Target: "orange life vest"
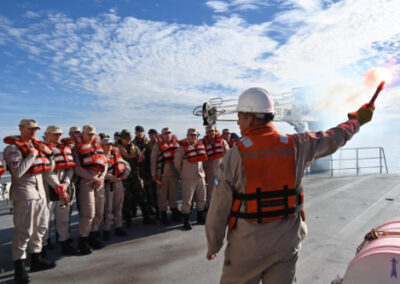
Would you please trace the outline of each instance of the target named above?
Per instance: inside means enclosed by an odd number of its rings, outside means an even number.
[[[244,218],[248,221],[262,223],[269,222],[295,216],[300,212],[303,219],[305,218],[303,209],[304,195],[301,187],[296,189],[296,151],[292,136],[282,136],[271,124],[253,126],[246,130],[242,138],[238,143],[239,148],[243,161],[246,179],[246,193],[242,194],[234,193],[231,215],[229,221],[229,228],[232,229],[236,223],[237,218]],[[245,203],[245,212],[240,211],[242,203]]]
[[[0,176],[3,175],[6,170],[4,166],[3,165],[2,161],[0,159]]]
[[[197,141],[194,146],[188,143],[187,137],[179,142],[180,145],[184,146],[185,153],[184,154],[184,159],[188,159],[189,162],[193,163],[202,161],[206,161],[208,159],[207,156],[204,145],[198,140]]]
[[[228,144],[230,148],[231,148],[238,143],[236,142],[238,141],[236,141],[232,139],[228,140],[230,141],[227,141]]]
[[[205,147],[207,152],[208,160],[212,160],[224,157],[224,145],[222,137],[218,134],[220,133],[216,133],[215,139],[215,143],[211,143],[208,138],[208,136],[205,136],[203,139],[203,143]]]
[[[51,164],[49,160],[45,154],[41,151],[37,151],[39,152],[34,161],[32,165],[28,170],[27,173],[31,174],[35,174],[50,171],[51,169]],[[4,143],[9,144],[14,144],[18,146],[20,148],[23,158],[26,158],[30,153],[28,146],[25,142],[22,141],[20,136],[9,136],[3,139]],[[38,146],[44,143],[40,141],[33,138],[31,141],[33,145],[38,150]]]
[[[159,152],[160,158],[158,162],[159,163],[163,163],[173,161],[176,151],[179,146],[179,142],[177,137],[174,135],[172,135],[172,141],[168,143],[164,141],[163,140],[161,136],[162,135],[156,135],[156,140],[159,148],[160,154]]]
[[[107,159],[102,148],[100,144],[100,139],[97,135],[93,138],[92,143],[88,145],[84,144],[81,132],[72,134],[72,135],[75,142],[82,167],[92,170],[96,172],[103,172],[107,164]]]
[[[124,162],[123,161],[121,154],[118,148],[112,147],[110,155],[107,155],[108,167],[108,173],[118,177],[120,177],[124,174],[126,170],[126,166]]]
[[[55,166],[54,170],[58,170],[62,169],[67,170],[71,168],[75,167],[75,163],[73,160],[72,154],[70,146],[62,144],[57,144],[59,145],[48,145],[50,149],[52,149],[54,156]]]

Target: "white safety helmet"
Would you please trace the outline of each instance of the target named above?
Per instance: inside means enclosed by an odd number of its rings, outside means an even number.
[[[274,104],[273,100],[271,96],[265,89],[259,88],[250,88],[241,94],[239,98],[237,108],[237,112],[254,113],[270,113],[275,114]]]

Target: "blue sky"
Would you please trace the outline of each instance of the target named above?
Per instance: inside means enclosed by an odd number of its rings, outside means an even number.
[[[202,130],[201,119],[192,115],[193,108],[214,97],[234,98],[247,88],[255,86],[264,87],[274,95],[290,91],[295,87],[313,85],[320,86],[320,91],[304,99],[316,103],[319,111],[323,111],[329,126],[345,120],[346,114],[368,100],[374,91],[363,84],[363,74],[373,67],[391,65],[397,74],[399,69],[400,17],[400,1],[369,0],[347,1],[313,0],[217,0],[213,1],[189,0],[141,0],[105,1],[101,0],[39,1],[1,0],[0,5],[0,105],[0,137],[16,134],[18,121],[23,118],[36,118],[43,127],[52,124],[59,124],[65,129],[72,125],[94,124],[100,131],[112,133],[123,128],[131,129],[137,124],[158,129],[169,125],[180,137],[184,135],[186,128],[193,126]],[[399,108],[397,102],[400,98],[398,82],[386,88],[384,98],[379,98],[373,126],[368,125],[355,143],[362,145],[362,136],[375,132],[378,126],[383,138],[398,133]],[[238,130],[234,123],[219,123],[220,128],[227,127]],[[368,139],[368,143],[382,144],[386,141]],[[282,131],[292,131],[285,124]]]

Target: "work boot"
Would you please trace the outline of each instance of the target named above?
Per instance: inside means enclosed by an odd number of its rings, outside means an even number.
[[[15,261],[14,262],[14,279],[17,284],[25,284],[29,283],[31,279],[27,273],[25,269],[24,259],[19,259]]]
[[[125,232],[122,228],[123,227],[117,227],[119,228],[115,228],[115,234],[120,237],[124,237],[127,236],[126,230]]]
[[[30,271],[33,272],[45,270],[53,268],[56,266],[56,263],[46,258],[41,257],[41,253],[31,253],[31,260]]]
[[[104,230],[103,233],[103,241],[108,242],[110,239],[110,231],[108,230]]]
[[[197,223],[200,224],[204,225],[205,223],[205,216],[204,211],[197,211]]]
[[[183,214],[184,224],[184,229],[187,230],[191,230],[192,228],[191,223],[190,225],[189,214]]]
[[[125,218],[125,222],[126,228],[131,228],[132,225],[131,218]]]
[[[48,259],[48,257],[47,246],[43,246],[45,247],[42,247],[42,251],[40,253],[42,258],[47,259]]]
[[[98,237],[98,232],[92,232],[89,234],[88,241],[89,246],[93,248],[94,249],[99,249],[103,248],[103,244],[99,238]]]
[[[55,245],[52,243],[51,238],[48,238],[47,241],[47,245],[45,246],[47,250],[48,249],[51,250],[55,248]]]
[[[93,250],[92,249],[89,245],[88,242],[88,237],[80,237],[78,247],[80,256],[81,255],[86,255],[91,254]]]
[[[140,206],[141,212],[142,210],[143,224],[150,225],[156,224],[156,221],[152,219],[149,215],[149,212],[145,203],[141,203]]]
[[[152,225],[156,224],[156,221],[151,218],[151,217],[147,215],[143,215],[143,221],[142,223],[146,225]]]
[[[167,217],[167,215],[166,211],[162,211],[161,213],[161,217],[160,222],[165,225],[169,225],[171,224]]]
[[[172,214],[172,218],[174,221],[181,222],[182,220],[182,213],[176,208],[171,208]]]
[[[77,255],[78,253],[78,249],[71,245],[71,240],[60,241],[61,246],[61,250],[63,255]]]

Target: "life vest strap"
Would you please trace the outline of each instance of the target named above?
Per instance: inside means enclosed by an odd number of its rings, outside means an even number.
[[[286,184],[282,190],[268,191],[262,192],[261,188],[256,188],[256,193],[248,194],[243,194],[235,192],[233,194],[233,203],[237,206],[233,206],[231,211],[229,224],[229,228],[232,229],[236,223],[237,218],[254,219],[261,224],[265,218],[274,218],[281,219],[290,217],[296,215],[300,212],[304,221],[305,217],[303,208],[304,198],[302,185],[296,189],[289,189]],[[244,201],[251,201],[256,199],[257,203],[257,212],[252,213],[240,212],[241,203]],[[296,201],[295,206],[289,207],[289,196],[296,196]],[[267,211],[263,211],[264,208],[282,207],[283,205],[284,209]],[[266,199],[273,199],[271,200],[264,200]]]
[[[253,219],[257,219],[258,223],[262,223],[262,219],[265,218],[272,218],[281,216],[285,216],[297,214],[299,212],[303,209],[303,205],[302,204],[298,204],[295,208],[288,208],[286,209],[267,212],[248,213],[242,212],[237,212],[231,211],[231,217],[238,218]]]
[[[238,199],[243,201],[256,200],[260,197],[263,199],[270,198],[275,198],[292,196],[301,194],[303,191],[303,189],[304,188],[300,187],[296,189],[277,190],[273,191],[267,191],[258,193],[248,194],[244,194],[235,192],[233,193],[233,197],[234,199]]]

